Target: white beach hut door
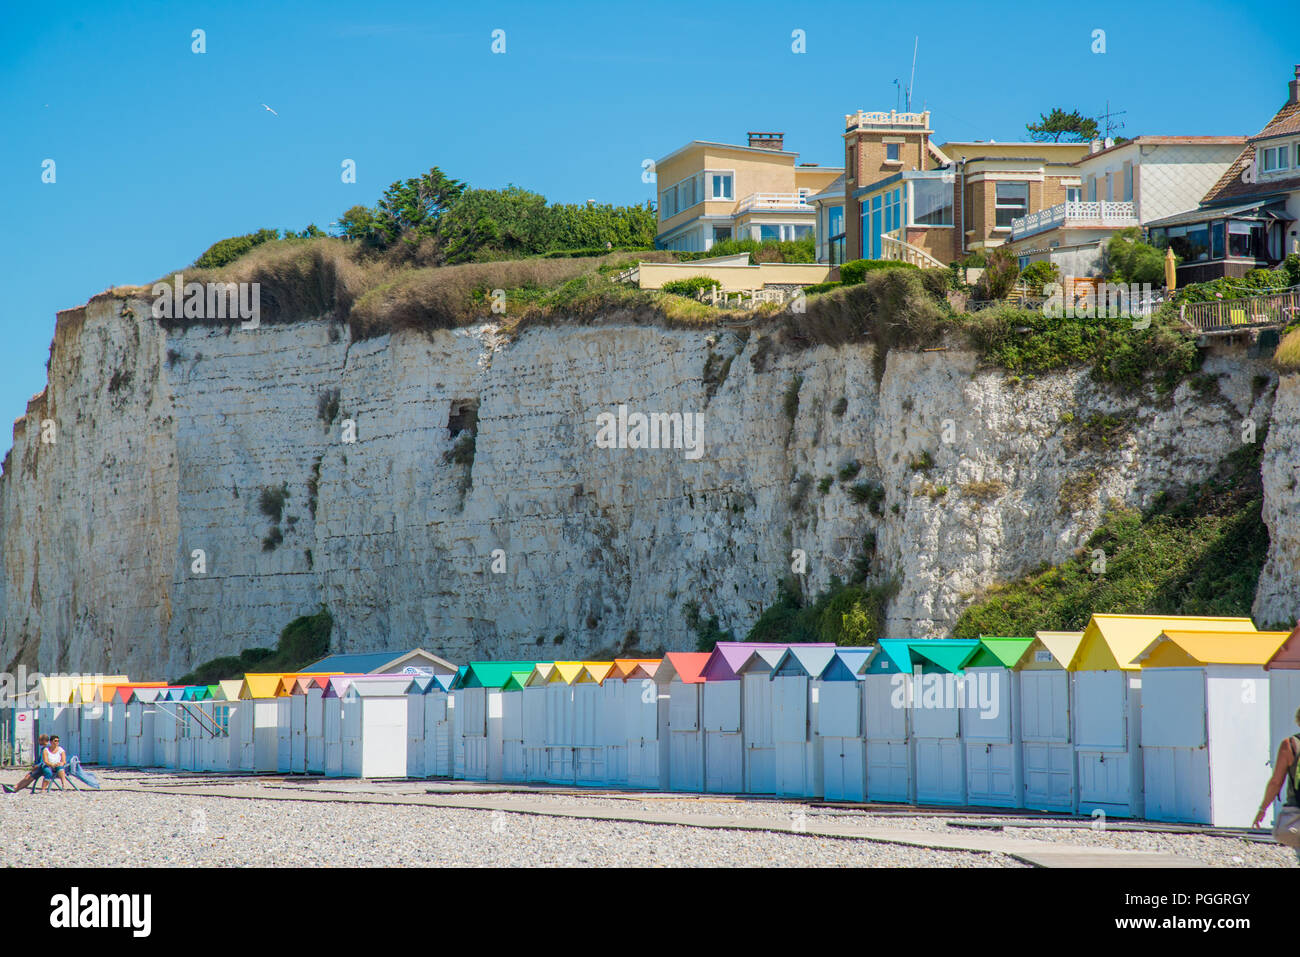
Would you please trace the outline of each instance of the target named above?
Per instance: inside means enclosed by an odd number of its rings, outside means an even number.
[[[525,778],[524,725],[523,690],[501,692],[502,762],[502,781],[522,782]]]
[[[549,761],[547,747],[548,724],[547,715],[547,702],[548,688],[544,686],[530,686],[522,689],[524,714],[524,740],[526,771],[526,780],[538,782],[547,780],[549,772]]]
[[[449,694],[438,689],[425,695],[426,701],[425,725],[428,730],[426,737],[426,775],[448,778],[451,774],[451,723],[449,719]]]
[[[659,688],[651,679],[642,679],[626,686],[624,697],[628,743],[628,782],[631,787],[642,788],[659,788],[661,783],[658,700]]]
[[[804,796],[810,794],[810,788],[807,746],[809,729],[808,702],[808,679],[801,675],[772,678],[773,726],[775,747],[776,785],[775,793],[779,796]]]
[[[626,723],[627,718],[624,701],[627,684],[622,680],[609,678],[601,686],[600,698],[601,716],[598,731],[603,743],[605,758],[605,783],[612,785],[626,785],[628,778],[628,763],[627,759],[629,739]]]
[[[669,684],[670,770],[670,789],[674,791],[696,792],[702,790],[702,752],[699,728],[699,685],[673,681]]]
[[[741,680],[709,682],[702,686],[705,759],[705,790],[714,793],[738,793],[743,791],[741,723]]]
[[[412,691],[406,698],[407,708],[407,776],[420,778],[427,777],[426,765],[425,726],[426,703],[427,695]]]
[[[825,800],[865,801],[865,743],[861,733],[862,704],[860,683],[856,681],[832,681],[818,684],[819,700],[817,737],[823,752],[824,777],[823,788]]]
[[[772,686],[769,674],[758,674],[747,674],[742,677],[744,758],[745,778],[745,789],[748,793],[775,794],[775,746],[773,736]]]

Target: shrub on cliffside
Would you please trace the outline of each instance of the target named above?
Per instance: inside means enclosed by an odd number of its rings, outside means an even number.
[[[278,230],[271,229],[260,229],[254,233],[224,239],[212,245],[195,261],[194,267],[204,269],[213,269],[225,266],[237,260],[257,246],[279,238]]]
[[[315,615],[301,616],[288,624],[281,632],[275,649],[257,648],[246,649],[237,656],[226,656],[210,660],[170,683],[174,684],[212,684],[219,680],[242,679],[247,672],[292,672],[326,656],[333,624],[332,616],[324,605]]]

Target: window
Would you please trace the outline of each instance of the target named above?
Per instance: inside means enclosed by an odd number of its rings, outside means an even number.
[[[844,206],[833,206],[828,208],[827,232],[829,236],[833,237],[838,235],[844,233]]]
[[[1000,182],[995,184],[996,228],[1010,228],[1013,219],[1026,215],[1028,210],[1028,202],[1029,184],[1025,182]]]
[[[811,225],[803,224],[797,224],[792,227],[793,233],[792,238],[795,240],[803,239],[812,234],[813,228]]]
[[[1295,144],[1295,158],[1294,164],[1297,169],[1300,169],[1300,141]]]
[[[1256,224],[1243,222],[1229,222],[1227,226],[1228,236],[1228,255],[1232,257],[1250,259],[1257,259],[1263,256],[1265,234],[1264,227]]]
[[[731,227],[714,227],[713,228],[713,243],[732,240],[732,231]]]
[[[847,152],[846,172],[849,179],[856,179],[856,169],[857,149],[856,144],[849,144]]]
[[[729,200],[733,199],[733,188],[732,184],[733,178],[731,174],[716,173],[711,175],[712,188],[710,196],[715,200]]]
[[[1123,200],[1132,202],[1134,194],[1134,169],[1131,161],[1124,164]]]
[[[1095,176],[1090,175],[1087,181],[1088,201],[1093,202],[1097,201],[1097,185]]]
[[[1262,151],[1263,155],[1262,172],[1276,172],[1290,168],[1290,146],[1280,146],[1275,148],[1267,148]]]
[[[759,226],[759,237],[760,241],[773,240],[781,240],[781,227],[778,225],[769,225],[765,224]]]
[[[886,162],[901,162],[901,143],[885,143]]]
[[[953,187],[939,179],[918,179],[912,181],[913,221],[916,225],[949,226],[953,224]]]
[[[1211,259],[1218,260],[1224,258],[1225,238],[1225,225],[1223,221],[1217,221],[1211,224],[1210,234],[1211,240]]]
[[[1066,192],[1066,201],[1073,203],[1081,202],[1083,192],[1082,187],[1067,187]]]

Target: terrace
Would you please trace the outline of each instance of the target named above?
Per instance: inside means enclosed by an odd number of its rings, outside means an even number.
[[[1116,229],[1139,226],[1133,202],[1100,201],[1096,202],[1068,201],[1012,220],[1010,237],[1013,241],[1055,228],[1109,228]]]

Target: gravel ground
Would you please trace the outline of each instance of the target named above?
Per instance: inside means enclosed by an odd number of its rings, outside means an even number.
[[[79,835],[59,852],[62,866],[430,866],[835,867],[1017,867],[1020,863],[1002,855],[942,851],[866,842],[768,833],[562,819],[487,811],[298,801],[257,801],[106,790],[91,796],[68,793],[10,795],[1,800],[0,866],[22,866],[49,859],[49,832]]]
[[[931,866],[954,867],[1023,866],[1005,855],[949,851],[802,835],[545,817],[480,810],[289,800],[235,800],[218,797],[223,790],[261,785],[281,796],[292,790],[421,795],[440,784],[422,781],[380,782],[201,777],[97,768],[106,790],[87,794],[59,793],[0,796],[0,866],[22,865],[43,857],[37,832],[51,825],[86,838],[72,844],[68,865],[366,866],[375,865],[532,866]],[[817,808],[781,801],[564,791],[549,797],[544,789],[528,795],[606,811],[646,809],[683,815],[743,816],[789,827],[801,809],[809,822],[843,819],[911,834],[959,833],[948,822],[1002,823],[1006,837],[1056,843],[1169,853],[1218,867],[1296,867],[1296,854],[1285,848],[1230,837],[1107,830],[1076,826],[1026,827],[1024,817],[926,812],[888,814],[837,808]],[[170,786],[202,786],[211,796],[168,794]],[[150,793],[112,790],[116,787],[150,787]],[[12,784],[19,775],[6,771],[0,778]]]

